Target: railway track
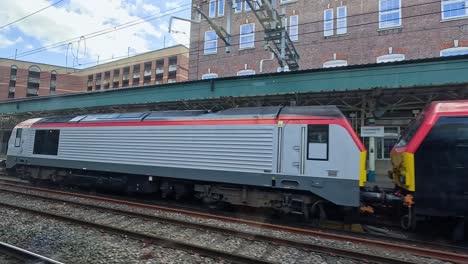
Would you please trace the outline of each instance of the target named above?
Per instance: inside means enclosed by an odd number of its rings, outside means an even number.
[[[0,184],[0,189],[3,196],[3,201],[7,200],[4,195],[16,196],[21,197],[20,204],[27,204],[21,206],[9,203],[1,205],[20,210],[26,210],[33,213],[68,221],[126,235],[138,239],[144,239],[158,244],[171,245],[177,248],[196,252],[213,257],[226,259],[235,263],[271,263],[269,256],[280,255],[274,250],[312,252],[310,253],[330,254],[350,259],[361,260],[377,263],[416,263],[410,260],[389,258],[383,255],[366,253],[347,249],[303,242],[287,238],[248,232],[200,223],[189,222],[162,216],[107,207],[103,205],[92,204],[102,202],[128,206],[145,210],[168,210],[174,212],[214,218],[221,220],[292,233],[299,233],[323,238],[350,241],[362,244],[371,244],[385,249],[397,250],[425,257],[433,258],[458,263],[467,263],[468,256],[466,255],[419,247],[398,244],[321,232],[317,232],[296,228],[280,226],[256,222],[184,211],[179,209],[163,208],[156,206],[86,195],[69,193],[26,186],[17,186],[10,184]],[[193,230],[190,237],[218,237],[211,243],[211,248],[207,246],[200,246],[200,243],[186,243],[188,238],[176,239],[170,236],[179,228]],[[265,247],[265,252],[261,256],[241,254],[246,249],[254,247],[260,245]],[[223,243],[232,238],[238,239],[240,247],[228,250],[223,247]],[[37,206],[38,200],[48,205],[49,209],[54,209],[54,214]],[[91,203],[83,204],[83,201],[72,201],[68,198],[88,199]],[[66,216],[55,213],[59,211],[67,211],[73,207],[74,213],[68,212]],[[132,226],[146,226],[148,230],[132,230]],[[124,222],[127,225],[121,226],[111,219],[118,218],[120,223]],[[97,220],[89,215],[101,215]],[[26,201],[36,205],[34,209]],[[170,232],[158,232],[162,228]]]
[[[24,263],[45,264],[64,264],[57,261],[24,249],[9,244],[4,242],[0,242],[0,255],[5,256],[0,258],[1,263]]]

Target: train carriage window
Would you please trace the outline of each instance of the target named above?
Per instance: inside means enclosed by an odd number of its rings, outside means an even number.
[[[57,155],[58,151],[59,140],[60,134],[60,130],[36,130],[35,134],[33,154],[50,155]]]
[[[21,143],[22,129],[23,128],[17,128],[16,132],[15,143],[15,147],[20,147]]]
[[[308,147],[307,145],[308,150],[307,159],[310,160],[328,160],[328,156],[329,132],[329,125],[308,125],[308,135],[307,139]]]

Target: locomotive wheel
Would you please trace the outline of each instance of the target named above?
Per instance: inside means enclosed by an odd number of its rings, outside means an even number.
[[[320,201],[316,201],[311,207],[309,211],[309,216],[311,219],[313,224],[317,226],[319,226],[328,219],[324,208],[324,201],[318,200]]]

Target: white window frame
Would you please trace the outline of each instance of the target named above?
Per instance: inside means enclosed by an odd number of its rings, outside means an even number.
[[[206,31],[205,33],[204,46],[204,54],[206,55],[213,54],[217,53],[218,36],[214,30],[210,31]],[[207,44],[213,42],[217,45],[215,45],[215,50],[213,51],[209,51],[210,48],[207,48]],[[215,39],[212,39],[208,40],[207,36],[209,35],[207,34],[213,34],[215,35]]]
[[[225,0],[218,0],[218,16],[224,16],[225,12]],[[222,6],[222,10],[221,8]]]
[[[299,39],[299,17],[298,15],[294,15],[289,17],[289,35],[291,40],[294,41],[298,41]],[[295,23],[293,23],[293,20],[295,20]]]
[[[244,24],[240,25],[240,30],[239,45],[239,49],[243,49],[254,48],[255,46],[255,23],[247,23],[249,24]],[[242,33],[243,31],[243,27],[249,26],[251,25],[252,27],[252,32],[250,33]],[[252,37],[252,42],[244,43],[243,43],[242,39],[247,37]]]
[[[216,17],[216,13],[217,9],[216,8],[216,4],[217,0],[210,0],[208,5],[208,9],[209,17]]]
[[[382,6],[381,8],[382,1],[387,1],[385,0],[379,0],[379,13],[378,11],[379,19],[379,29],[383,29],[399,27],[402,25],[402,17],[401,0],[398,0],[399,6],[400,7],[396,10],[384,11],[382,11]],[[398,13],[399,15],[398,24],[387,25],[387,26],[383,24],[388,21],[382,21],[382,16],[387,14],[391,14],[392,13]]]
[[[250,11],[251,11],[251,9],[248,3],[246,2],[248,1],[244,1],[244,11],[247,11],[245,12]]]
[[[202,80],[215,79],[219,77],[217,73],[205,73],[207,74],[203,74],[201,78]]]
[[[281,5],[282,4],[292,2],[297,0],[280,0]]]
[[[468,0],[441,0],[441,19],[443,20],[447,20],[459,18],[463,18],[468,17]],[[463,15],[451,16],[447,17],[445,16],[447,11],[445,11],[445,6],[449,4],[455,4],[457,3],[465,3],[465,14]]]
[[[234,0],[235,1],[236,1],[234,5],[235,6],[234,10],[235,8],[235,13],[241,13],[243,9],[243,1],[239,0],[240,1]]]
[[[338,7],[336,12],[337,14],[336,33],[337,35],[346,34],[347,32],[347,6],[340,6],[342,7]],[[340,10],[344,10],[344,15],[342,16],[340,16]]]
[[[324,37],[326,37],[334,35],[334,12],[333,8],[328,9],[324,10],[323,15],[323,33]],[[330,12],[331,12],[331,18],[329,19],[327,19],[327,13]]]
[[[440,51],[440,55],[441,57],[452,56],[463,55],[468,54],[468,47],[455,47],[453,48],[448,48]],[[452,53],[463,53],[461,54],[450,54]]]
[[[236,75],[239,76],[246,76],[255,75],[256,73],[256,71],[254,70],[249,69],[245,69],[245,70],[238,71]]]
[[[342,67],[348,66],[348,61],[346,60],[331,60],[323,63],[323,68],[327,68]]]
[[[405,55],[403,54],[387,54],[385,55],[384,55],[377,57],[376,62],[379,63],[385,63],[392,62],[401,61],[405,60]]]

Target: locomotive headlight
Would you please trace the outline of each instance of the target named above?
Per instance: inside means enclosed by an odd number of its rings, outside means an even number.
[[[399,178],[400,182],[400,183],[405,184],[406,182],[406,177],[403,173],[402,176],[401,174]]]

